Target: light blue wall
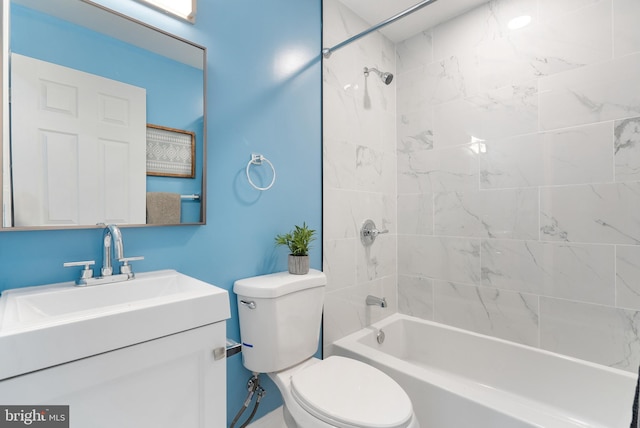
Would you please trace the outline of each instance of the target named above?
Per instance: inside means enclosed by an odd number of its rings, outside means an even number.
[[[208,128],[207,225],[123,229],[127,256],[144,255],[146,260],[136,263],[137,272],[171,268],[230,290],[235,279],[286,269],[286,250],[273,247],[273,237],[304,221],[321,233],[321,66],[319,53],[321,48],[321,0],[199,0],[197,24],[191,25],[169,18],[133,2],[105,0],[101,2],[208,48]],[[101,259],[101,230],[8,232],[0,233],[0,290],[30,285],[73,280],[77,271],[62,268],[63,261]],[[273,189],[261,193],[250,187],[243,172],[252,152],[262,153],[276,166],[278,177]],[[232,419],[245,397],[247,380],[251,374],[242,367],[240,356],[228,359],[228,421]],[[260,408],[259,416],[281,404],[276,387],[267,383],[268,393]],[[235,296],[231,293],[232,318],[227,324],[227,337],[239,340],[239,334]],[[311,254],[311,267],[321,269],[321,246],[319,238]],[[288,63],[293,73],[283,77],[279,72]]]

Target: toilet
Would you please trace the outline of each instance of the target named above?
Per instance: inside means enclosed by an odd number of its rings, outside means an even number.
[[[237,295],[242,347],[243,364],[249,370],[256,373],[267,373],[279,389],[284,401],[283,411],[286,424],[290,428],[420,428],[407,394],[390,376],[371,366],[356,360],[332,355],[322,361],[312,356],[317,352],[326,279],[322,272],[312,269],[307,275],[294,275],[282,272],[243,279],[235,281],[233,290]]]

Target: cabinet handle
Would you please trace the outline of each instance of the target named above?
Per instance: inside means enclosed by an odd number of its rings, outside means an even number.
[[[226,357],[226,348],[224,347],[217,347],[219,348],[214,348],[213,353],[215,362],[216,361],[220,360]]]

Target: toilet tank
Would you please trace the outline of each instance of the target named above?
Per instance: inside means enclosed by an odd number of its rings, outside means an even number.
[[[317,350],[322,316],[322,311],[326,278],[322,272],[311,269],[307,275],[293,275],[286,272],[282,272],[243,279],[235,281],[233,290],[237,295],[242,347],[243,365],[252,372],[267,373],[279,371],[293,366],[313,356]]]

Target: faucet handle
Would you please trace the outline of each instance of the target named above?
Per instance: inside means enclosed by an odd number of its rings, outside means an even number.
[[[144,258],[144,256],[135,256],[133,257],[129,257],[119,258],[118,261],[122,263],[123,263],[120,268],[120,273],[123,274],[127,274],[129,277],[129,279],[132,279],[135,275],[132,270],[132,268],[129,262],[137,261],[145,259]]]
[[[81,272],[80,277],[77,281],[78,284],[80,284],[80,281],[93,277],[93,270],[89,267],[95,264],[94,259],[89,261],[66,262],[62,265],[65,267],[84,266],[84,268]]]
[[[124,265],[128,265],[128,262],[143,260],[144,260],[144,256],[135,256],[133,257],[129,257],[119,258],[118,261],[123,263]]]
[[[360,232],[360,236],[362,244],[366,247],[371,246],[375,240],[378,235],[382,234],[389,233],[389,229],[380,230],[378,229],[372,219],[368,219],[363,222]]]

